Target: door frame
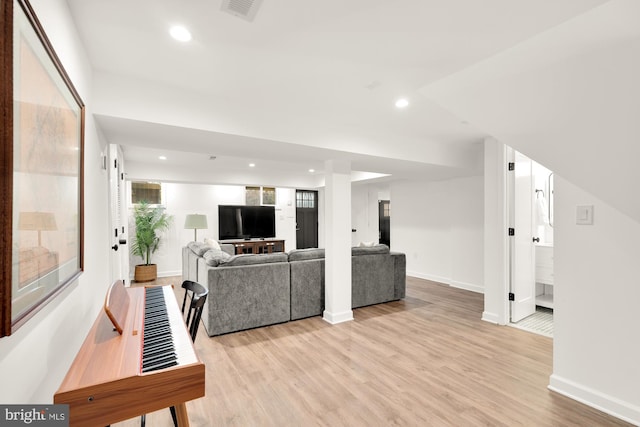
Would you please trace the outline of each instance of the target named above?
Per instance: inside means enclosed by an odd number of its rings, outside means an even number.
[[[382,229],[383,221],[388,221],[388,228],[387,233],[388,231],[389,236],[388,240],[386,244],[390,247],[390,200],[378,200],[378,242],[383,244],[382,237]],[[389,206],[389,216],[385,217],[383,212],[385,203]],[[387,218],[386,220],[383,218]]]
[[[304,209],[313,210],[315,214],[315,222],[313,226],[315,234],[315,247],[319,247],[319,191],[315,190],[297,189],[295,191],[295,199],[296,219],[295,223],[296,225],[296,248],[300,248],[302,239],[298,239],[298,233],[300,229],[299,223],[300,219],[298,215],[299,213],[299,209]],[[298,206],[298,193],[314,193],[314,208],[302,207]]]
[[[108,152],[107,159],[107,167],[109,178],[109,205],[110,241],[112,246],[110,251],[111,281],[122,280],[126,285],[129,280],[129,253],[128,230],[127,203],[126,194],[127,194],[124,167],[124,157],[121,147],[115,144],[109,144],[107,148]]]

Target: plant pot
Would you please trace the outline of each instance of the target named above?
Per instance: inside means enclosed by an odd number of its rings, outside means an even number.
[[[146,282],[155,280],[157,277],[157,264],[150,264],[146,265],[135,265],[134,282]]]

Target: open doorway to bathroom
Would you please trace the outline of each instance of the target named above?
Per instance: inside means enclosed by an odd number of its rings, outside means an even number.
[[[509,186],[510,230],[511,237],[510,244],[510,318],[512,326],[547,336],[553,337],[553,289],[554,285],[553,274],[553,209],[554,197],[553,172],[519,152],[513,151],[513,168],[510,168]]]

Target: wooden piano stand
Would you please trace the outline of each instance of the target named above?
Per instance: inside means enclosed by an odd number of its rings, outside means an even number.
[[[181,403],[175,406],[177,422],[178,423],[178,427],[189,427],[189,420],[187,412],[186,405],[184,402]]]
[[[70,427],[108,425],[166,408],[175,406],[178,426],[190,426],[185,402],[204,396],[205,392],[205,367],[196,354],[181,313],[172,290],[163,290],[166,294],[165,300],[167,311],[173,315],[170,340],[179,341],[186,354],[176,366],[145,372],[141,371],[143,326],[145,310],[145,287],[124,288],[123,282],[115,282],[107,296],[104,309],[100,312],[54,398],[55,404],[70,404]],[[110,316],[116,318],[116,323],[111,322]],[[122,335],[118,331],[117,323],[122,330]],[[110,298],[114,304],[108,305]]]

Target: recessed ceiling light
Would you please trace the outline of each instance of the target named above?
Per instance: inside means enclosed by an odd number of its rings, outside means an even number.
[[[404,108],[408,106],[409,105],[409,101],[405,98],[401,98],[396,101],[395,106],[398,108]]]
[[[191,34],[185,27],[177,25],[170,28],[170,35],[175,39],[182,42],[186,42],[191,40]]]
[[[250,162],[249,167],[255,167],[256,166],[255,163],[251,163]]]
[[[167,158],[166,156],[162,155],[158,157],[160,160],[166,160]]]
[[[310,169],[308,170],[310,173],[314,173],[315,171],[315,169]]]

